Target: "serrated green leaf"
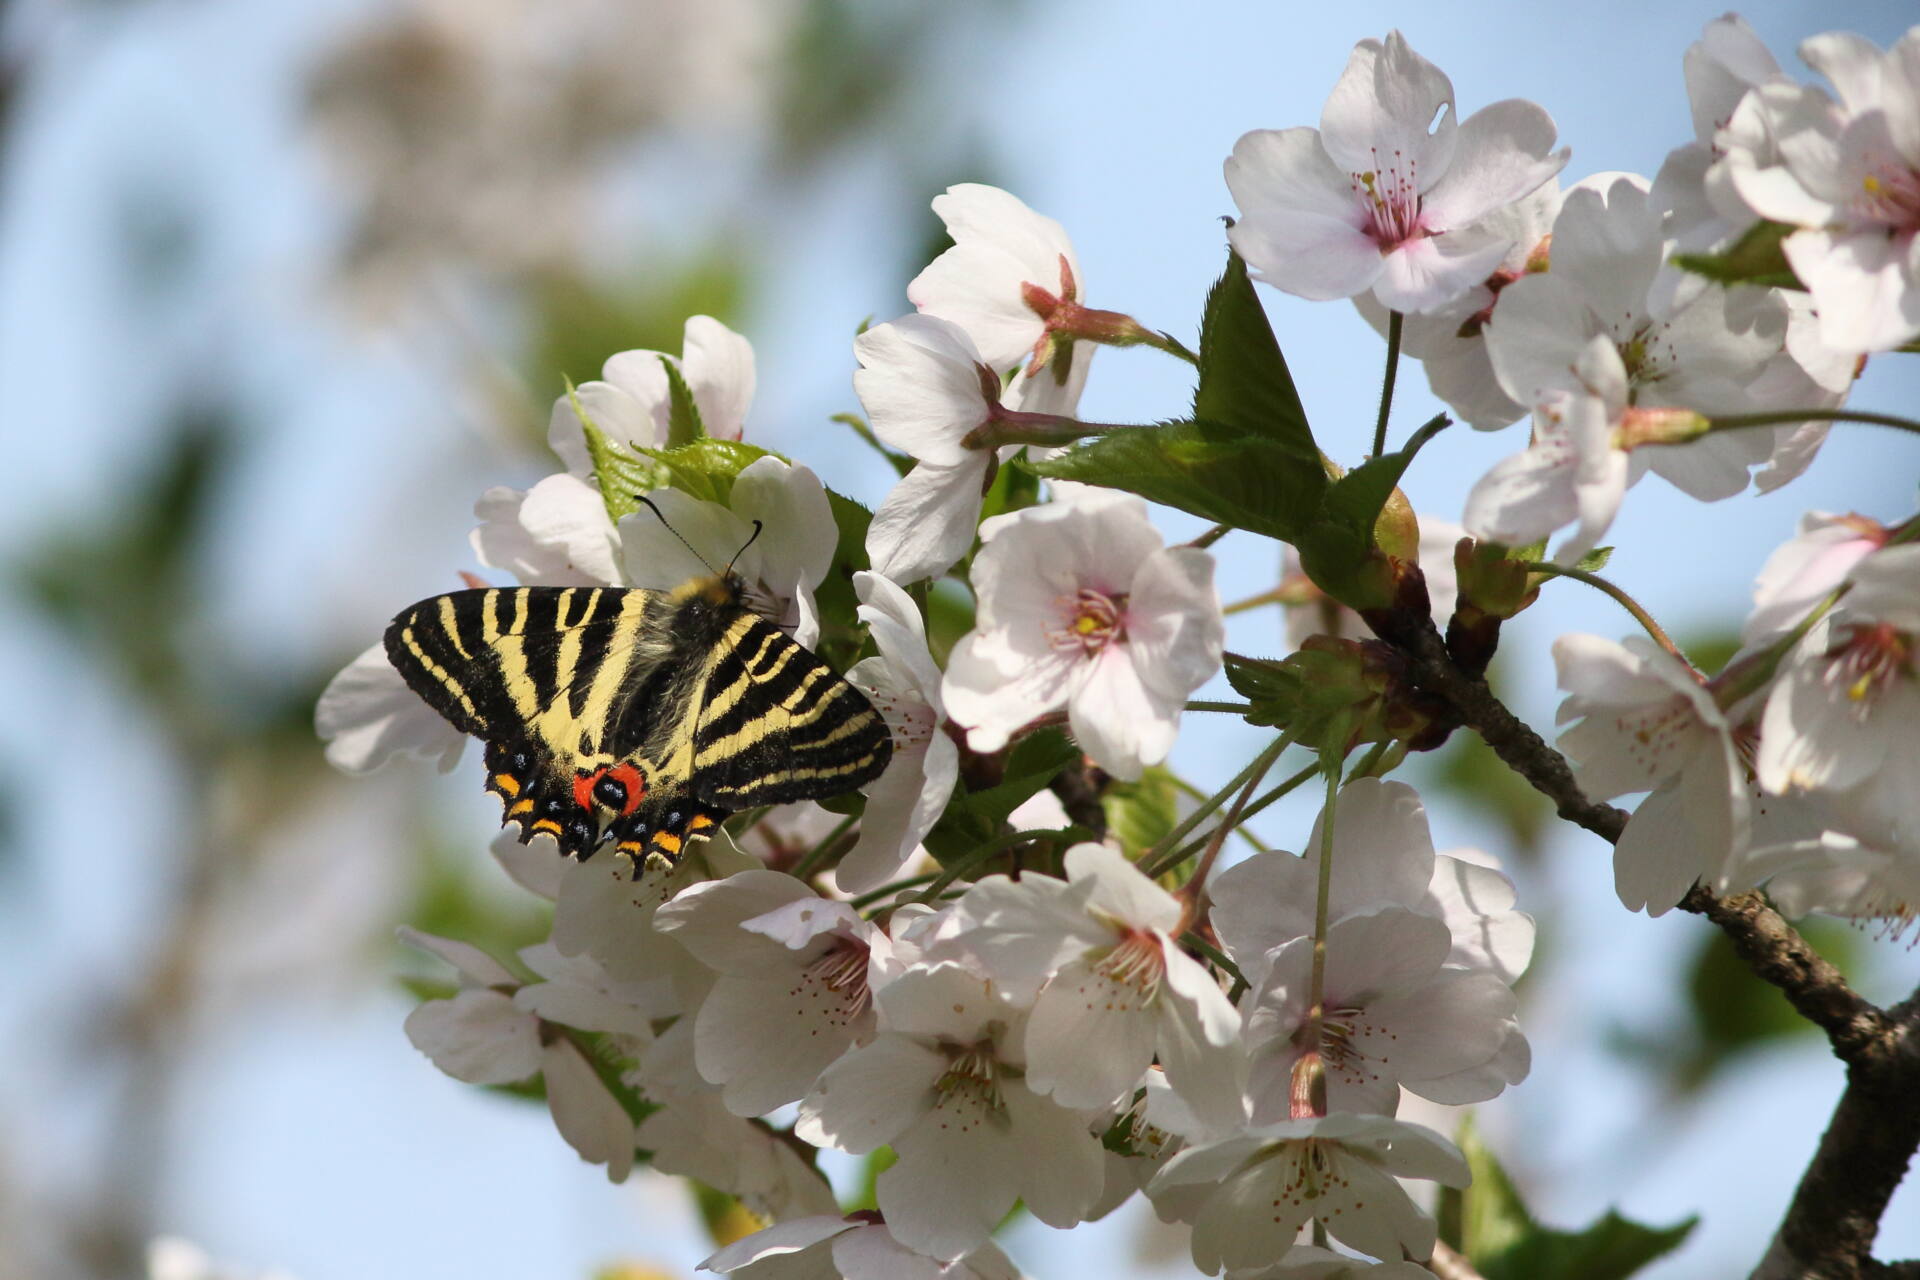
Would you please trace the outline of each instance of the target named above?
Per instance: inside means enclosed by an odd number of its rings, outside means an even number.
[[[1680,268],[1726,285],[1743,283],[1804,291],[1805,287],[1795,274],[1784,252],[1783,240],[1797,229],[1790,225],[1763,220],[1750,228],[1729,248],[1719,253],[1675,253],[1671,261]]]
[[[580,419],[596,481],[610,519],[617,525],[621,519],[639,509],[639,496],[651,490],[669,486],[672,472],[658,462],[629,451],[611,440],[593,423],[579,403],[570,386],[568,393],[569,400]]]
[[[1319,454],[1295,385],[1243,260],[1230,250],[1227,268],[1208,294],[1202,322],[1194,419],[1220,423],[1241,434],[1262,436],[1283,446],[1297,467],[1316,473],[1322,472]]]
[[[666,444],[668,448],[676,448],[707,437],[707,433],[697,404],[677,362],[663,355],[659,359],[668,381],[670,412]]]
[[[1470,1123],[1463,1126],[1457,1140],[1474,1178],[1466,1190],[1443,1189],[1439,1214],[1442,1237],[1466,1255],[1485,1280],[1539,1280],[1543,1277],[1577,1277],[1581,1280],[1623,1280],[1682,1245],[1698,1221],[1696,1216],[1662,1229],[1638,1224],[1612,1211],[1580,1231],[1565,1231],[1539,1225],[1528,1211],[1510,1177]]]
[[[642,448],[640,452],[666,469],[671,486],[699,499],[728,504],[733,480],[750,464],[763,456],[781,456],[746,442],[703,437],[680,446],[669,448]]]
[[[1289,720],[1302,695],[1297,671],[1283,660],[1249,658],[1229,652],[1224,658],[1224,669],[1230,685],[1252,704],[1253,710],[1247,715],[1248,722],[1260,725],[1275,725]]]
[[[1575,567],[1583,572],[1597,573],[1606,567],[1615,549],[1609,546],[1597,548],[1580,559]]]
[[[1301,468],[1294,453],[1285,445],[1263,436],[1235,435],[1228,426],[1179,420],[1158,426],[1116,429],[1055,457],[1028,463],[1041,476],[1111,486],[1219,523],[1291,541],[1311,519],[1327,483],[1317,461],[1311,470]]]

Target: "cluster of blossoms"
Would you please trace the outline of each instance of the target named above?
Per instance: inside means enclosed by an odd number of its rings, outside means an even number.
[[[493,849],[516,882],[553,903],[552,937],[508,962],[458,940],[407,935],[458,971],[460,986],[407,1019],[412,1041],[456,1079],[500,1086],[538,1079],[562,1137],[617,1181],[637,1158],[733,1194],[771,1224],[706,1263],[738,1275],[1011,1277],[990,1235],[1016,1203],[1055,1228],[1095,1219],[1140,1192],[1164,1221],[1188,1224],[1196,1266],[1236,1277],[1421,1274],[1436,1228],[1396,1179],[1464,1185],[1468,1167],[1446,1138],[1396,1117],[1407,1094],[1441,1105],[1486,1102],[1526,1077],[1531,1057],[1512,986],[1531,958],[1533,925],[1486,857],[1437,855],[1419,796],[1378,774],[1445,736],[1425,703],[1396,704],[1378,602],[1325,623],[1300,652],[1359,662],[1364,709],[1288,725],[1335,780],[1356,742],[1378,742],[1297,844],[1214,871],[1214,857],[1282,743],[1188,820],[1141,841],[1107,822],[1101,792],[1164,768],[1190,696],[1223,666],[1224,622],[1205,545],[1167,546],[1135,485],[1033,480],[1063,446],[1126,433],[1073,418],[1097,345],[1183,346],[1120,313],[1093,309],[1066,231],[1003,190],[964,184],[933,201],[955,243],[908,286],[915,312],[866,330],[853,344],[865,428],[902,474],[867,520],[801,466],[746,443],[755,361],[746,340],[705,316],[688,321],[682,353],[625,352],[555,405],[549,439],[566,468],[530,488],[485,493],[472,543],[481,563],[528,584],[671,588],[732,554],[751,606],[805,645],[869,654],[847,671],[892,730],[892,761],[846,822],[808,803],[733,822],[670,868],[558,859],[545,838]],[[1869,225],[1910,260],[1915,162],[1876,152],[1866,199],[1788,206],[1786,187],[1817,181],[1792,138],[1920,137],[1892,83],[1920,62],[1823,37],[1807,55],[1841,87],[1845,107],[1755,68],[1750,32],[1728,17],[1687,58],[1700,135],[1652,182],[1618,175],[1559,189],[1553,122],[1532,103],[1498,102],[1456,124],[1451,82],[1396,34],[1358,46],[1315,128],[1248,133],[1227,163],[1234,252],[1259,279],[1310,299],[1348,298],[1426,367],[1435,391],[1477,428],[1532,418],[1533,441],[1475,486],[1459,533],[1437,523],[1382,563],[1463,633],[1531,603],[1538,552],[1505,554],[1576,523],[1558,558],[1588,554],[1645,468],[1703,500],[1788,482],[1810,459],[1862,356],[1920,333],[1920,284],[1882,270],[1867,301],[1826,261]],[[1593,797],[1652,790],[1617,846],[1620,894],[1630,908],[1665,911],[1698,882],[1717,892],[1765,884],[1786,908],[1897,917],[1920,902],[1920,789],[1894,736],[1919,706],[1920,556],[1911,528],[1816,515],[1764,569],[1741,655],[1711,682],[1666,648],[1569,635],[1557,643],[1568,751]],[[318,713],[336,764],[370,769],[401,750],[455,759],[460,737],[413,696],[376,647],[341,673]],[[1793,212],[1784,251],[1811,291],[1712,282],[1674,267],[1676,245],[1715,247]],[[871,1210],[844,1215],[807,1149],[891,1153]],[[949,642],[930,635],[923,584],[952,576],[971,587],[972,625]],[[1376,1263],[1304,1244],[1308,1226]]]

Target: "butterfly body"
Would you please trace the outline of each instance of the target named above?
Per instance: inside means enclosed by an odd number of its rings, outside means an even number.
[[[487,788],[503,798],[505,821],[519,824],[521,840],[551,834],[564,854],[585,859],[607,841],[639,865],[657,856],[672,861],[729,813],[757,805],[831,796],[864,785],[882,772],[892,751],[888,728],[866,698],[814,655],[745,606],[737,577],[718,575],[693,579],[671,591],[585,587],[480,588],[429,598],[398,614],[385,635],[386,652],[409,686],[456,727],[486,742]]]

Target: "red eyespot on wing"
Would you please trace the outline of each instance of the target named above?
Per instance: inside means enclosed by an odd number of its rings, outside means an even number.
[[[578,774],[574,780],[573,793],[577,804],[590,814],[594,808],[594,799],[592,790],[595,783],[606,770],[603,768],[591,774]]]
[[[623,784],[627,798],[619,816],[629,816],[635,811],[646,793],[646,785],[644,777],[636,767],[629,762],[602,771],[610,778]]]

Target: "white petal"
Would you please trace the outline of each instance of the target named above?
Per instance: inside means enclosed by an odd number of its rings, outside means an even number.
[[[1169,696],[1146,686],[1127,646],[1110,645],[1084,670],[1081,680],[1068,699],[1069,726],[1076,740],[1097,764],[1121,781],[1138,780],[1145,766],[1164,760],[1176,737],[1185,695]]]
[[[491,955],[472,944],[423,932],[403,925],[398,931],[399,940],[405,944],[438,957],[460,972],[464,981],[479,986],[518,985],[520,978]]]
[[[1110,979],[1083,960],[1075,960],[1057,971],[1038,995],[1026,1035],[1027,1078],[1034,1091],[1052,1096],[1061,1106],[1086,1109],[1105,1107],[1131,1095],[1153,1058],[1159,1019],[1153,1005],[1144,1001],[1139,986]]]
[[[776,1224],[736,1240],[701,1262],[696,1269],[727,1273],[764,1259],[796,1254],[858,1227],[858,1223],[833,1214],[823,1214],[794,1219]],[[831,1276],[831,1266],[823,1274]]]
[[[796,1131],[808,1141],[860,1155],[892,1141],[918,1121],[939,1100],[933,1086],[947,1070],[947,1057],[903,1035],[883,1033],[871,1044],[853,1050],[823,1071],[803,1102]]]
[[[750,341],[709,316],[696,315],[685,321],[682,369],[708,435],[722,439],[739,440],[756,387],[755,357]]]
[[[315,707],[316,731],[327,742],[326,757],[332,766],[354,774],[374,770],[399,753],[437,758],[442,772],[451,770],[463,750],[467,738],[410,690],[386,656],[384,645],[377,644],[362,652],[329,683]]]
[[[963,557],[972,543],[979,517],[989,455],[983,451],[967,451],[951,466],[921,461],[890,490],[872,517],[865,545],[875,572],[897,583],[910,583],[943,574]]]
[[[488,989],[469,989],[448,1000],[429,1001],[414,1009],[403,1025],[409,1040],[447,1074],[469,1084],[503,1084],[525,1079],[542,1066],[537,1020],[518,1009],[510,996]]]

